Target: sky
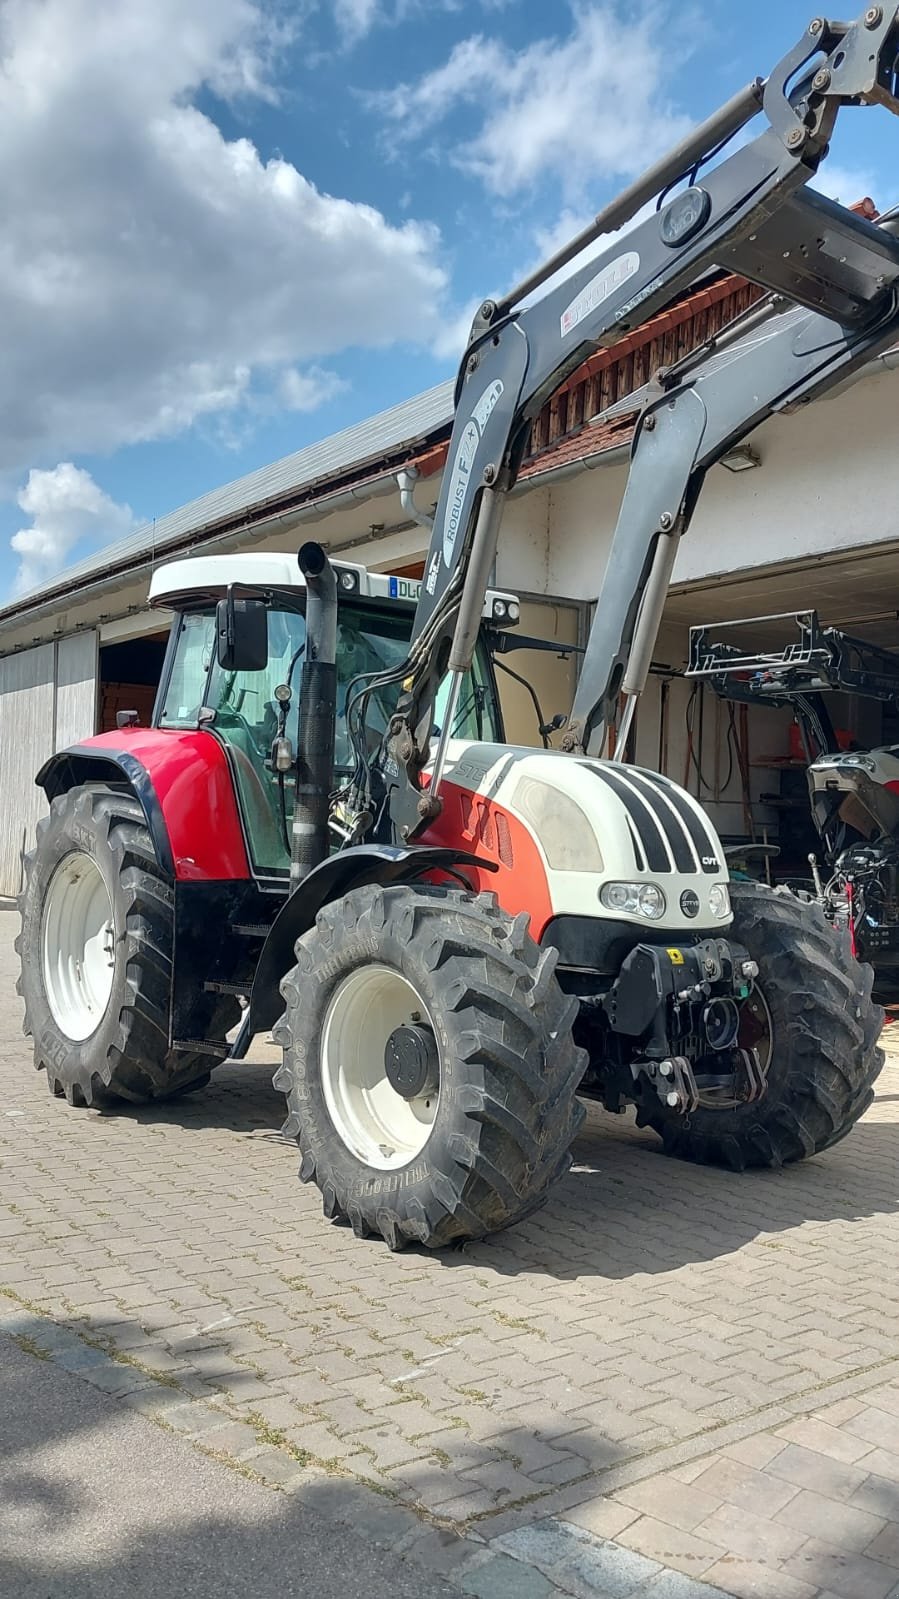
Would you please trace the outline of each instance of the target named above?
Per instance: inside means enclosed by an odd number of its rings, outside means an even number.
[[[203,493],[438,383],[454,373],[473,309],[487,294],[500,292],[576,230],[639,171],[753,76],[766,75],[809,23],[810,0],[602,0],[102,0],[0,0],[0,203],[0,325],[4,329],[0,373],[0,604],[55,577],[72,562]],[[881,208],[899,201],[899,128],[882,109],[844,110],[819,185],[848,204],[869,193]]]

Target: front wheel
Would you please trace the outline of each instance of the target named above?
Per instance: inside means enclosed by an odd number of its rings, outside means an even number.
[[[535,1209],[570,1163],[569,1147],[585,1112],[575,1098],[585,1059],[571,1038],[577,1003],[564,997],[554,977],[555,951],[540,951],[527,932],[526,918],[506,916],[492,898],[432,887],[356,889],[320,912],[315,926],[296,943],[296,965],[281,984],[287,1010],[274,1035],[284,1049],[284,1063],[273,1081],[287,1095],[285,1134],[296,1139],[302,1155],[300,1177],[320,1187],[326,1217],[349,1220],[358,1235],[380,1234],[394,1250],[412,1241],[437,1248],[457,1239],[477,1238],[509,1226]]]
[[[873,1099],[873,1085],[883,1065],[883,1052],[877,1045],[884,1013],[871,999],[873,973],[869,966],[859,964],[850,953],[848,937],[835,932],[818,906],[782,888],[773,890],[751,882],[731,882],[734,942],[744,945],[760,969],[754,993],[745,1005],[741,1043],[756,1048],[765,1078],[765,1094],[750,1103],[705,1104],[685,1119],[657,1102],[641,1104],[637,1123],[654,1127],[668,1152],[698,1162],[736,1168],[778,1166],[822,1152],[845,1137]]]

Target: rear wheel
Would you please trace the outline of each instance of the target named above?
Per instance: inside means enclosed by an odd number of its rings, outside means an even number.
[[[38,827],[36,849],[25,858],[26,884],[19,902],[23,925],[16,946],[22,962],[17,987],[25,1002],[25,1031],[34,1037],[35,1066],[46,1070],[51,1091],[75,1105],[106,1106],[122,1099],[137,1102],[166,1098],[201,1087],[210,1077],[210,1056],[168,1048],[174,926],[172,886],[159,867],[140,804],[128,791],[87,784],[57,797]],[[240,1017],[236,999],[211,994],[205,998],[207,1035],[219,1039]]]
[[[761,1098],[742,1104],[725,1095],[709,1097],[688,1119],[671,1112],[658,1101],[640,1106],[637,1123],[654,1127],[669,1152],[697,1162],[737,1167],[777,1166],[819,1153],[845,1137],[873,1099],[873,1085],[883,1065],[883,1053],[877,1044],[884,1013],[871,999],[873,972],[852,957],[847,936],[837,933],[818,907],[785,889],[771,890],[755,883],[731,883],[734,918],[731,934],[760,966],[755,992],[743,1010],[739,1043],[756,1049],[766,1088]]]
[[[585,1061],[571,1036],[578,1003],[562,995],[554,977],[555,951],[540,951],[527,932],[527,917],[509,918],[489,895],[405,887],[357,889],[324,909],[296,947],[297,963],[281,985],[288,1008],[274,1035],[284,1048],[284,1063],[273,1081],[288,1097],[287,1135],[296,1139],[302,1154],[300,1177],[318,1183],[326,1217],[348,1220],[360,1236],[380,1234],[394,1250],[411,1241],[438,1248],[456,1239],[480,1237],[512,1224],[537,1207],[570,1163],[569,1148],[584,1113],[575,1096]]]

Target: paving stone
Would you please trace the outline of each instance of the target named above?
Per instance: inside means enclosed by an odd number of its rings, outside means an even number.
[[[551,1465],[529,1470],[532,1483],[550,1486],[563,1485],[582,1477],[588,1469],[588,1463],[582,1458],[575,1456],[568,1456]]]
[[[611,1542],[593,1538],[584,1530],[550,1518],[493,1539],[493,1546],[501,1548],[519,1560],[534,1566],[578,1599],[627,1599],[640,1584],[659,1574],[660,1564]]]
[[[692,1488],[758,1516],[772,1517],[800,1491],[796,1485],[733,1460],[724,1457],[694,1479]]]
[[[767,1468],[772,1460],[786,1448],[784,1441],[766,1432],[750,1435],[721,1448],[721,1455],[760,1470]]]
[[[819,1589],[812,1584],[786,1575],[781,1568],[768,1566],[729,1553],[707,1571],[706,1578],[710,1583],[719,1585],[723,1590],[739,1599],[815,1599]]]
[[[414,1525],[401,1536],[390,1541],[387,1546],[411,1562],[424,1567],[430,1572],[449,1577],[458,1582],[463,1575],[478,1568],[493,1557],[489,1548],[485,1545],[445,1527],[426,1524],[415,1515]],[[396,1508],[392,1506],[392,1515],[398,1514]],[[356,1530],[354,1519],[348,1523]]]
[[[899,1523],[899,1482],[872,1474],[867,1477],[862,1485],[852,1495],[851,1504],[883,1519]]]
[[[474,1570],[462,1575],[459,1585],[463,1593],[473,1595],[477,1599],[549,1599],[560,1591],[536,1568],[530,1568],[508,1555],[499,1554],[490,1558]]]
[[[777,1563],[797,1552],[805,1541],[805,1533],[728,1504],[723,1506],[696,1527],[696,1535],[711,1541],[730,1553],[762,1563]]]
[[[890,1412],[873,1407],[864,1407],[845,1423],[846,1429],[870,1446],[881,1448],[891,1452],[899,1452],[899,1417]]]
[[[851,1464],[870,1451],[871,1443],[852,1434],[850,1421],[847,1427],[840,1428],[815,1418],[802,1418],[778,1429],[777,1436],[840,1461]]]
[[[868,1471],[838,1462],[798,1445],[788,1444],[783,1451],[774,1458],[767,1469],[770,1474],[803,1488],[808,1488],[836,1499],[848,1499],[864,1481]]]
[[[893,1482],[899,1484],[899,1453],[894,1453],[879,1449],[873,1449],[870,1454],[864,1457],[864,1465],[869,1474],[876,1475]]]
[[[644,1515],[624,1529],[618,1537],[621,1543],[659,1562],[691,1576],[698,1577],[725,1552],[727,1546],[703,1537],[665,1524],[649,1516]]]
[[[882,1560],[899,1570],[899,1524],[895,1521],[888,1521],[878,1534],[865,1548],[865,1552],[868,1557]]]
[[[863,1407],[861,1402],[853,1397],[826,1406],[814,1413],[814,1419],[822,1421],[833,1427],[840,1427]],[[875,1393],[880,1391],[875,1389]]]
[[[776,1515],[777,1523],[796,1529],[809,1536],[816,1537],[850,1551],[863,1551],[884,1527],[880,1518],[811,1490],[804,1489]]]
[[[686,1531],[690,1531],[719,1507],[723,1496],[711,1494],[695,1484],[688,1487],[674,1479],[663,1477],[649,1478],[615,1492],[614,1498],[634,1510]]]
[[[899,1381],[874,1388],[867,1392],[866,1397],[868,1404],[890,1413],[899,1418]],[[856,1405],[856,1412],[861,1409],[861,1405]]]
[[[615,1539],[623,1529],[637,1519],[639,1512],[616,1499],[608,1498],[593,1498],[562,1513],[561,1518],[600,1538]]]
[[[899,1581],[899,1570],[860,1554],[851,1554],[829,1544],[810,1538],[799,1552],[783,1563],[783,1572],[819,1587],[826,1587],[844,1599],[886,1599]]]
[[[675,1571],[664,1571],[635,1590],[630,1599],[726,1599],[726,1595],[718,1588]]]
[[[201,1444],[220,1452],[242,1458],[259,1449],[260,1441],[254,1429],[241,1423],[225,1421],[224,1425],[219,1424],[224,1418],[219,1418],[219,1423],[209,1431],[199,1432],[193,1434]],[[297,1470],[297,1463],[292,1461],[293,1470]]]

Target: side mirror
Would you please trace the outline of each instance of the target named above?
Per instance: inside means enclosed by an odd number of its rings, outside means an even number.
[[[249,672],[264,670],[268,660],[267,606],[263,600],[252,598],[236,598],[230,587],[227,596],[218,603],[216,609],[216,652],[219,665],[226,670]]]

